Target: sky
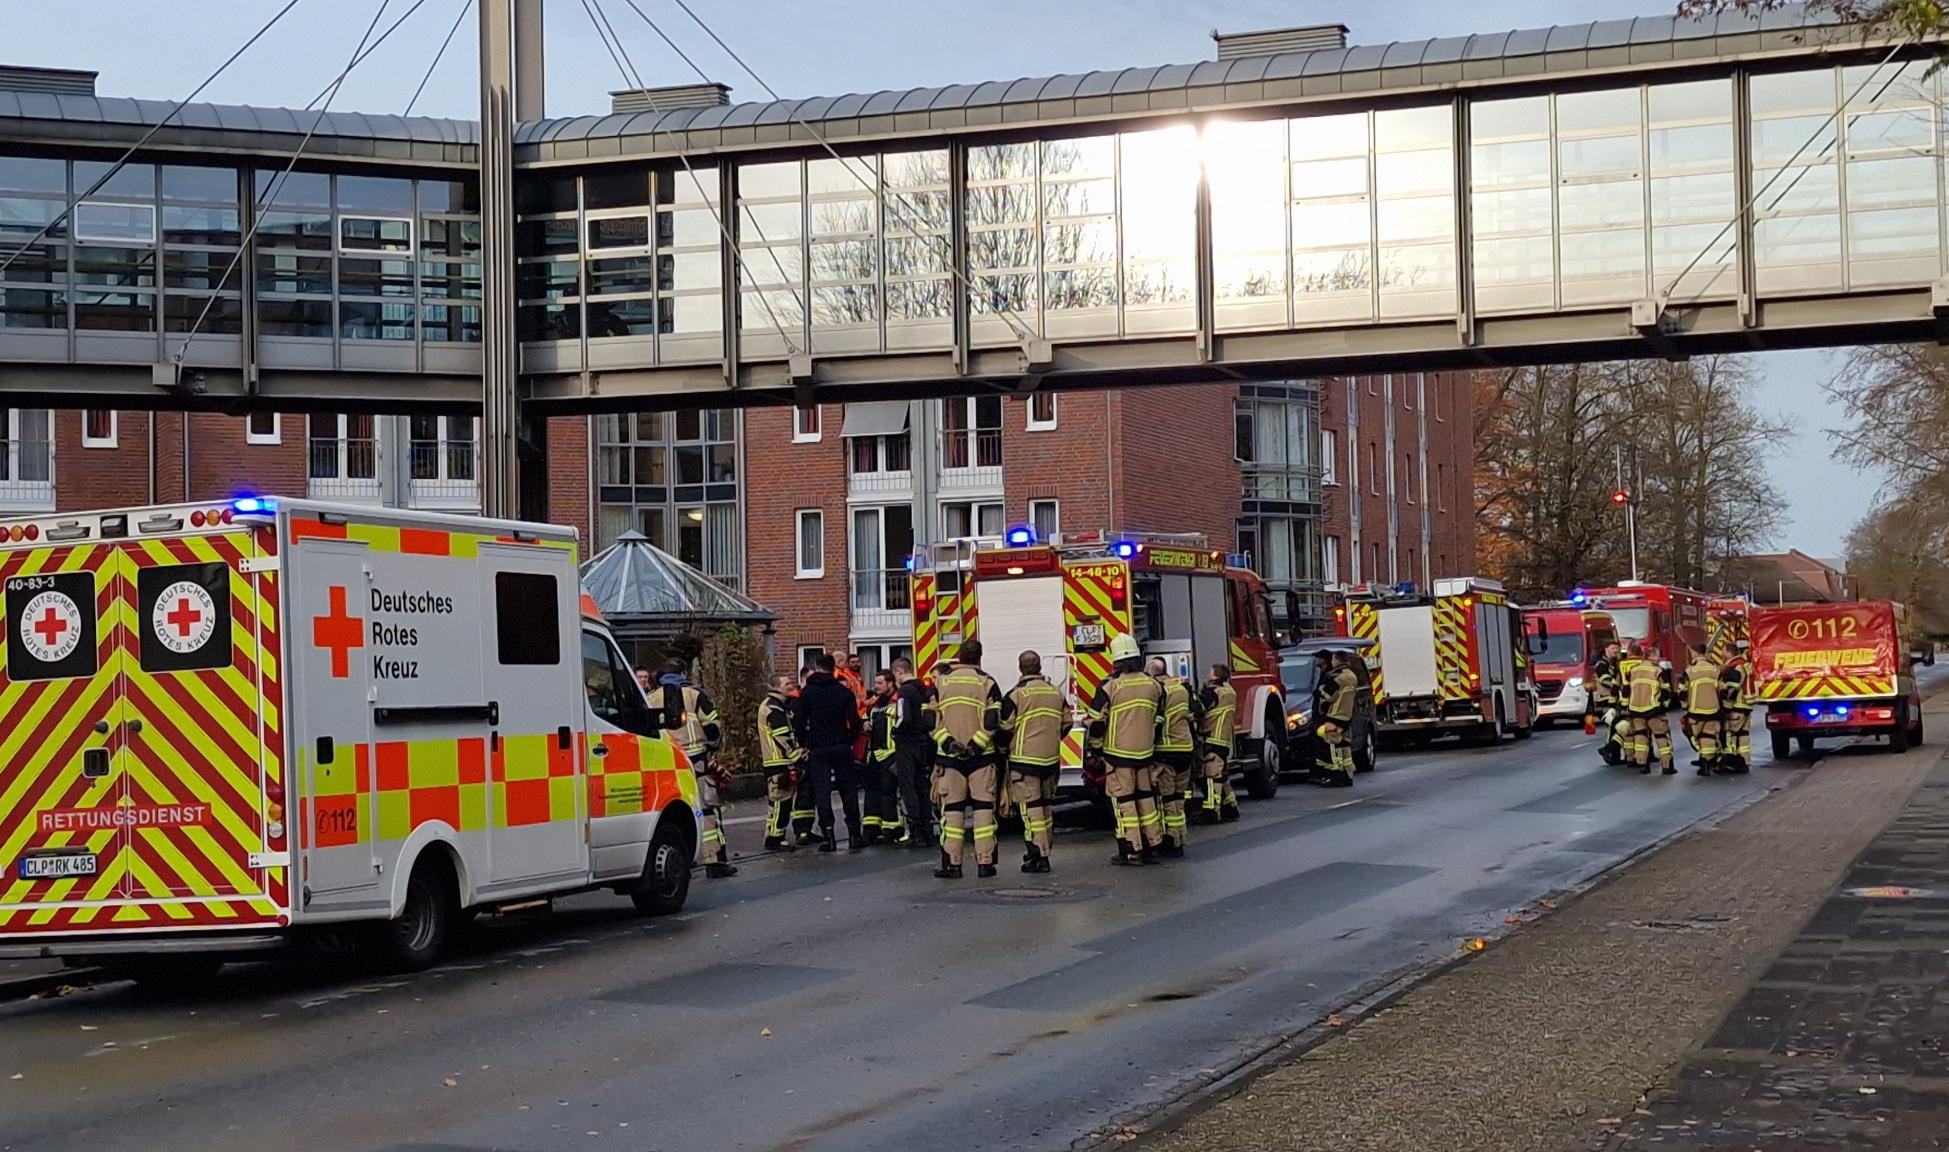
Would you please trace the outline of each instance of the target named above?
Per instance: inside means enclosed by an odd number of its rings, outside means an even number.
[[[1207,59],[1213,54],[1209,34],[1339,21],[1349,25],[1351,43],[1364,44],[1670,12],[1671,0],[1478,0],[1462,6],[1419,0],[984,0],[979,5],[905,0],[688,0],[727,43],[781,96],[829,95]],[[281,5],[265,0],[79,0],[59,5],[0,0],[0,62],[98,70],[101,94],[179,100]],[[1827,431],[1842,419],[1822,392],[1839,361],[1833,352],[1765,353],[1757,403],[1792,422],[1795,434],[1774,456],[1770,471],[1791,517],[1773,543],[1826,558],[1840,554],[1847,529],[1875,500],[1881,479],[1833,462]],[[477,113],[476,27],[470,12],[429,79],[428,66],[468,0],[424,0],[423,6],[347,80],[333,109],[402,113],[425,78],[414,112],[472,118]],[[203,100],[303,107],[341,70],[382,0],[300,0],[290,14],[204,92]],[[548,113],[556,116],[606,112],[609,91],[625,84],[593,31],[581,0],[545,0]],[[672,0],[634,0],[709,76],[732,85],[734,100],[765,99],[764,90],[709,40]],[[624,0],[602,0],[633,66],[647,84],[692,83],[699,77]],[[382,29],[410,7],[413,0],[386,0]]]

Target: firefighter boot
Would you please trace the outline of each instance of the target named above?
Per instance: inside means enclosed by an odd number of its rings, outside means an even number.
[[[837,849],[836,833],[832,825],[827,825],[820,829],[820,838],[817,850],[821,853],[835,853]]]
[[[848,825],[848,853],[861,853],[870,841],[858,826]]]
[[[1241,817],[1240,809],[1235,800],[1220,807],[1219,820],[1226,823],[1238,821]]]
[[[940,858],[940,864],[934,871],[935,878],[942,879],[961,879],[963,875],[961,865],[952,862],[944,849]]]
[[[1025,873],[1048,873],[1051,869],[1049,858],[1035,845],[1030,844],[1026,853],[1020,870]]]
[[[997,875],[997,867],[992,864],[978,864],[977,871],[979,878],[991,878]]]
[[[1168,859],[1182,859],[1185,854],[1184,846],[1176,837],[1166,834],[1156,851],[1158,856]]]
[[[712,879],[732,877],[737,874],[738,870],[735,866],[723,861],[713,861],[706,864],[705,869],[705,876]]]
[[[1112,865],[1132,867],[1154,862],[1146,858],[1149,854],[1147,850],[1140,851],[1129,841],[1119,837],[1116,842],[1117,846],[1117,853],[1110,861]]]

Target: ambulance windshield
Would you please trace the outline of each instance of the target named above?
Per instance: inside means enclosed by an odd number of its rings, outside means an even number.
[[[1624,642],[1642,641],[1648,636],[1649,612],[1648,607],[1607,608],[1613,618],[1619,639]]]

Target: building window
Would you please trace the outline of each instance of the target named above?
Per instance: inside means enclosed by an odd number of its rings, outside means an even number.
[[[1026,430],[1031,431],[1043,431],[1056,429],[1058,425],[1058,399],[1054,392],[1038,390],[1030,395],[1027,407]]]
[[[1338,536],[1326,535],[1322,537],[1321,575],[1323,582],[1329,585],[1340,583],[1340,542]]]
[[[156,242],[156,215],[154,206],[85,201],[76,205],[73,211],[74,236],[80,243],[152,245]]]
[[[801,509],[796,512],[796,550],[797,560],[796,577],[803,580],[824,577],[824,554],[823,511],[816,509]]]
[[[737,412],[730,410],[710,409],[665,413],[606,414],[595,417],[598,546],[606,547],[625,531],[637,530],[653,544],[732,587],[742,584],[742,567]]]
[[[1320,456],[1321,482],[1323,486],[1337,486],[1339,482],[1337,464],[1337,434],[1335,430],[1322,428],[1320,434]]]
[[[308,443],[308,477],[313,480],[344,480],[377,481],[375,418],[370,414],[314,414],[309,417]]]
[[[910,605],[906,561],[915,548],[911,505],[899,504],[881,507],[857,508],[852,513],[851,549],[852,607],[855,611],[906,610]]]
[[[941,401],[942,466],[947,469],[998,468],[1002,466],[1002,405],[1000,396],[980,396]]]
[[[470,491],[477,477],[478,446],[476,432],[476,418],[469,416],[447,416],[417,415],[409,419],[409,477],[414,482],[462,481]]]
[[[1430,401],[1429,405],[1437,422],[1445,422],[1443,399],[1441,385],[1443,377],[1440,373],[1427,378],[1427,389]]]
[[[1029,521],[1037,541],[1048,541],[1057,535],[1060,529],[1059,500],[1033,500],[1029,502]]]
[[[1406,571],[1409,579],[1419,580],[1416,562],[1416,553],[1414,547],[1409,547],[1406,551]]]
[[[1402,470],[1401,485],[1407,504],[1412,505],[1416,504],[1416,488],[1412,453],[1404,453],[1402,459]]]
[[[115,448],[117,444],[117,414],[114,410],[100,409],[85,409],[82,414],[82,427],[81,442],[83,448]]]
[[[816,666],[815,662],[818,658],[826,653],[825,647],[817,645],[802,645],[797,648],[798,667],[792,671],[795,675]]]
[[[1380,556],[1380,544],[1376,542],[1371,545],[1371,565],[1368,576],[1368,580],[1379,580],[1381,571]]]
[[[850,437],[850,467],[853,474],[908,472],[911,467],[911,439],[905,433],[896,435]]]
[[[1446,464],[1438,463],[1436,467],[1436,478],[1435,493],[1438,511],[1447,511],[1446,496]]]
[[[941,504],[943,538],[950,539],[977,537],[995,537],[1003,535],[1004,507],[1000,502],[984,503],[961,501]]]
[[[816,405],[795,407],[794,424],[792,439],[793,443],[814,443],[820,441],[822,434],[822,421],[820,407]]]
[[[1371,494],[1380,495],[1381,489],[1378,481],[1377,466],[1378,449],[1376,444],[1370,442],[1368,456],[1370,488]]]
[[[253,445],[275,445],[281,443],[281,429],[280,414],[275,412],[253,411],[246,417],[246,443]]]

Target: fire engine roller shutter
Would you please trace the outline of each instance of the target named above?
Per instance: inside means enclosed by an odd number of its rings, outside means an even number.
[[[1005,692],[1020,679],[1018,658],[1024,650],[1035,650],[1042,658],[1043,673],[1058,687],[1067,690],[1068,676],[1067,644],[1064,628],[1064,577],[1058,574],[1037,577],[984,579],[978,586],[977,596],[981,606],[981,642],[983,649],[983,668]]]

